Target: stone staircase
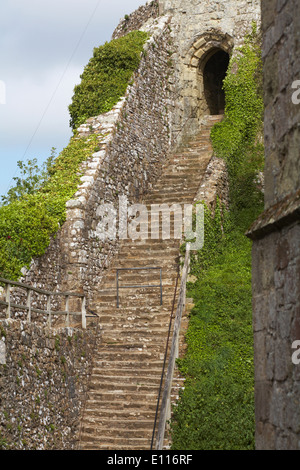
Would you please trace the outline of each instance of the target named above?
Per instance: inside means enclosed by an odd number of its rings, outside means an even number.
[[[93,303],[100,318],[101,331],[94,357],[94,362],[88,394],[82,418],[79,447],[83,450],[150,450],[154,421],[171,313],[174,300],[175,286],[179,268],[179,253],[180,241],[172,239],[172,232],[170,239],[121,240],[119,253],[109,269]],[[167,203],[189,204],[193,202],[208,164],[212,156],[212,150],[209,138],[211,127],[220,120],[220,116],[210,116],[198,135],[171,156],[154,188],[145,197],[143,203],[147,205]],[[160,306],[160,289],[156,287],[147,288],[139,287],[120,289],[119,299],[120,305],[117,309],[116,278],[116,268],[137,268],[162,267],[163,302]],[[151,270],[119,272],[119,285],[159,285],[159,271]],[[183,379],[175,374],[172,395],[175,402],[179,389],[184,385]],[[187,325],[187,317],[182,323],[182,332]]]

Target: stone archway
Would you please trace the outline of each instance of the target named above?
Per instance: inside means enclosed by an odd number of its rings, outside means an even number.
[[[225,106],[225,94],[223,88],[223,82],[225,78],[229,63],[230,58],[228,53],[220,49],[216,49],[203,66],[203,79],[204,97],[210,114],[213,115],[224,114]]]
[[[230,57],[234,45],[232,37],[227,34],[222,33],[218,31],[210,31],[200,36],[192,45],[189,51],[189,69],[194,77],[193,83],[194,95],[196,90],[197,96],[197,118],[200,119],[207,114],[223,114],[225,105],[224,93],[222,89],[222,84],[228,68]]]

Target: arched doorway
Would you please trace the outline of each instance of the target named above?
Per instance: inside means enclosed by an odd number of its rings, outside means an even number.
[[[224,114],[225,106],[225,94],[223,88],[223,83],[229,64],[229,54],[223,50],[219,49],[210,52],[203,69],[203,77],[204,95],[209,113],[213,115]]]
[[[178,130],[177,134],[183,132],[187,135],[192,135],[199,131],[199,127],[205,120],[207,115],[224,114],[225,102],[224,93],[222,89],[223,82],[229,65],[230,57],[234,48],[234,39],[229,35],[216,30],[210,30],[196,37],[191,44],[182,63],[182,71],[180,77],[180,91],[178,108],[173,125],[174,133]]]

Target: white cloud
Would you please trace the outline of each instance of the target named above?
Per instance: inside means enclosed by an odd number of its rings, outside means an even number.
[[[0,181],[0,195],[5,192],[15,173],[17,160],[38,157],[42,160],[48,157],[52,145],[60,151],[68,142],[70,137],[68,105],[70,104],[74,87],[80,81],[79,77],[93,52],[93,48],[109,40],[120,19],[146,2],[141,0],[81,0],[1,0],[0,35],[0,81],[6,85],[6,104],[0,105],[0,162],[1,166]]]

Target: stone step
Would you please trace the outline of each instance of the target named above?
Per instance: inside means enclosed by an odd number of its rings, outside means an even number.
[[[115,320],[110,316],[104,316],[100,315],[100,331],[102,335],[107,335],[103,339],[105,340],[109,333],[113,330],[120,331],[122,328],[123,332],[118,334],[129,335],[132,330],[139,328],[144,329],[141,331],[145,331],[145,329],[150,329],[158,334],[163,330],[166,331],[169,325],[169,317],[161,319],[154,319],[153,322],[151,318],[133,318],[127,319],[123,316],[124,322],[127,320],[128,324],[122,325],[122,318]]]
[[[137,246],[133,245],[128,251],[128,246],[124,247],[123,243],[120,247],[120,249],[118,257],[127,258],[140,258],[145,257],[143,258],[152,257],[161,257],[162,253],[168,257],[173,258],[178,256],[178,248],[176,247],[169,248],[168,250],[159,249],[159,247],[154,245],[155,246],[151,246],[148,252],[144,254],[144,246]]]
[[[119,258],[113,263],[112,269],[126,268],[128,269],[137,267],[140,268],[139,273],[142,273],[143,268],[147,271],[154,271],[145,268],[157,268],[162,267],[168,268],[177,266],[176,260],[177,256],[162,258],[161,254],[155,258],[151,253],[148,258],[144,257],[145,258],[134,258],[136,257],[130,258],[131,257],[125,258]],[[152,272],[147,274],[153,274]]]
[[[174,225],[180,223],[181,218],[171,213],[170,222],[170,236],[165,241],[162,237],[162,219],[151,223],[151,205],[156,204],[192,204],[199,188],[207,166],[212,157],[212,146],[210,140],[211,127],[221,120],[222,116],[206,116],[200,132],[174,152],[164,166],[160,177],[142,200],[149,212],[147,231],[141,226],[138,236],[144,238],[121,240],[118,256],[110,267],[93,300],[93,309],[99,314],[100,322],[99,346],[94,355],[93,367],[82,426],[80,448],[88,450],[149,450],[150,448],[158,395],[166,349],[171,313],[174,302],[175,285],[178,274],[180,256],[179,249],[182,240],[174,239]],[[132,287],[119,290],[120,309],[116,309],[116,268],[150,267],[162,267],[163,295],[163,305],[160,306],[160,287]],[[119,271],[120,285],[159,284],[160,271],[134,270]],[[184,388],[184,380],[175,372],[172,387],[172,401],[176,402],[180,389]],[[150,238],[154,231],[159,233],[159,239]],[[182,326],[186,325],[189,319],[183,319]],[[169,446],[169,440],[165,439],[165,447]],[[181,331],[181,348],[184,337]],[[184,234],[182,225],[181,239]]]
[[[144,361],[148,361],[151,365],[151,361],[156,362],[163,359],[164,354],[164,350],[163,350],[157,354],[153,354],[152,352],[144,351],[143,348],[138,348],[137,347],[135,351],[134,348],[128,349],[124,348],[120,348],[119,351],[115,348],[110,348],[107,347],[103,348],[99,348],[96,360],[99,361],[99,360],[109,362],[107,361],[113,362],[111,361],[121,362],[119,361],[132,362],[136,367],[140,367],[140,364]]]
[[[150,281],[157,280],[160,274],[159,271],[149,270],[145,271],[137,270],[130,270],[124,271],[119,272],[119,277],[121,278],[125,276],[128,281],[136,281],[146,278]],[[162,268],[162,280],[167,284],[173,281],[177,276],[178,266],[176,262],[176,266],[171,268],[167,270]],[[116,271],[119,266],[118,260],[115,260],[115,266],[110,267],[110,272],[108,272],[104,280],[102,285],[110,285],[113,283],[116,287]],[[178,253],[175,259],[179,257]]]
[[[146,194],[150,199],[155,193],[159,192],[163,196],[168,194],[173,191],[175,195],[179,195],[183,187],[184,189],[193,192],[198,190],[199,185],[202,180],[201,174],[197,175],[195,179],[192,180],[190,174],[189,178],[184,175],[186,174],[181,175],[178,169],[179,162],[176,167],[174,164],[174,168],[168,168],[168,173],[166,173],[164,177],[151,191],[151,193]],[[189,164],[185,165],[184,162],[181,162],[182,165],[189,167]]]
[[[140,431],[145,433],[146,438],[149,434],[149,429],[153,427],[153,423],[152,419],[139,418],[138,420],[128,420],[113,418],[111,422],[105,418],[101,416],[97,416],[91,417],[91,416],[84,420],[83,432],[87,434],[94,431],[97,428],[100,434],[105,430],[106,435],[116,434],[110,432],[113,431],[118,430],[118,433],[122,433],[125,437],[127,430],[133,435],[132,431],[135,431],[134,435]]]
[[[79,448],[83,450],[114,450],[118,451],[127,450],[149,450],[151,443],[151,438],[140,438],[136,437],[132,442],[129,440],[124,442],[124,438],[119,438],[117,437],[113,439],[108,437],[103,436],[97,439],[93,435],[91,440],[91,436],[85,436],[83,433],[82,438],[82,442]],[[100,439],[99,444],[96,440]]]
[[[168,306],[160,306],[155,305],[150,307],[146,309],[145,306],[137,305],[121,306],[118,310],[116,306],[108,305],[110,306],[100,305],[99,307],[98,303],[95,309],[98,314],[101,314],[101,318],[112,319],[110,320],[118,321],[119,318],[122,321],[138,321],[151,322],[153,319],[153,323],[158,322],[158,320],[164,321],[170,317],[171,311]]]
[[[122,407],[127,405],[133,408],[141,408],[147,404],[145,403],[153,403],[153,407],[155,404],[158,390],[149,391],[142,391],[139,393],[133,390],[128,391],[118,390],[111,391],[107,390],[95,390],[90,390],[88,395],[94,403],[98,403],[98,410],[100,406],[104,406],[104,403],[114,403]]]
[[[115,443],[115,438],[117,435],[119,439],[122,438],[123,442],[134,441],[137,439],[139,443],[143,437],[146,441],[148,443],[151,438],[152,434],[150,429],[145,428],[137,429],[122,429],[118,428],[118,422],[115,427],[113,423],[105,427],[97,424],[88,426],[83,428],[82,436],[85,436],[85,439],[89,439],[89,435],[99,435],[98,442],[103,442],[100,436],[104,434],[107,440],[111,437],[112,443]]]
[[[142,240],[136,239],[138,240],[134,240],[127,238],[129,239],[123,240],[122,241],[122,246],[129,246],[134,248],[135,247],[143,247],[146,253],[146,250],[153,248],[158,248],[162,250],[166,249],[169,247],[174,247],[178,246],[179,249],[180,244],[178,240],[164,240],[158,239],[160,240],[152,239]]]
[[[151,274],[147,272],[137,270],[131,271],[119,271],[118,276],[119,282],[128,285],[140,286],[141,287],[144,285],[155,285],[160,284],[160,273],[156,274]],[[106,293],[111,292],[112,288],[115,292],[116,288],[116,270],[112,274],[105,279],[99,288],[98,292]],[[166,291],[171,289],[174,285],[174,281],[176,280],[177,276],[178,267],[173,268],[173,272],[172,276],[164,270],[162,272],[162,284]]]
[[[106,383],[114,384],[119,382],[121,375],[124,384],[128,383],[133,384],[154,384],[158,385],[161,377],[162,369],[152,369],[148,370],[136,371],[129,370],[121,371],[115,368],[111,368],[107,370],[100,367],[96,365],[93,370],[93,375],[98,378],[102,380]]]
[[[101,391],[111,393],[113,394],[117,392],[120,393],[138,392],[138,393],[142,392],[149,393],[158,393],[159,387],[159,383],[156,384],[152,383],[145,384],[135,383],[129,383],[119,382],[123,377],[118,377],[119,381],[115,383],[110,381],[108,382],[99,380],[99,376],[93,376],[93,377],[90,383],[91,391],[96,390],[100,382],[101,386]]]
[[[134,422],[139,419],[151,420],[154,424],[155,415],[156,411],[156,407],[151,410],[146,410],[141,407],[137,410],[131,409],[112,409],[108,406],[109,407],[101,407],[101,417],[106,420],[111,421],[114,419],[123,419]],[[85,413],[85,417],[89,418],[90,417],[98,416],[96,413],[94,408],[88,409],[86,407]]]
[[[150,353],[146,357],[140,358],[142,357],[134,355],[129,357],[119,358],[112,363],[107,359],[97,352],[94,358],[94,363],[99,367],[110,369],[118,369],[126,372],[133,371],[145,371],[149,369],[154,370],[160,370],[161,372],[163,366],[164,354],[162,354],[160,358],[153,357]]]

